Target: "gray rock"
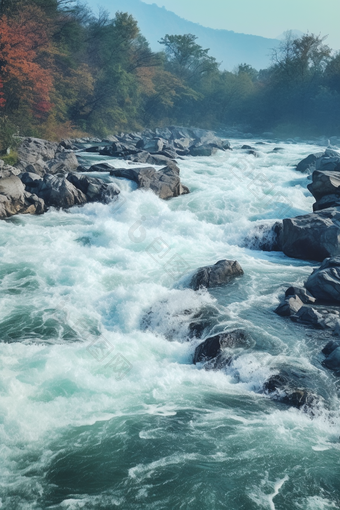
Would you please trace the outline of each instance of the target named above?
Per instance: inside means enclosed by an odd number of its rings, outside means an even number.
[[[12,176],[5,178],[0,179],[0,218],[3,219],[18,213],[24,209],[25,205],[25,189],[23,184],[17,176],[13,175]]]
[[[282,249],[287,256],[306,260],[314,260],[321,261],[328,257],[340,254],[340,209],[334,208],[329,208],[318,212],[283,220],[283,232],[282,236],[283,244]]]
[[[333,350],[332,351],[322,363],[325,367],[336,372],[338,372],[338,375],[340,375],[340,346],[339,346]]]
[[[316,212],[324,209],[331,208],[335,207],[340,208],[340,195],[335,194],[331,194],[329,195],[323,196],[321,199],[316,201],[313,205],[313,211]]]
[[[0,179],[11,177],[13,175],[17,176],[21,173],[19,169],[15,167],[8,165],[4,164],[3,160],[0,160],[1,163],[2,161],[2,164],[0,164]]]
[[[45,204],[49,207],[51,206],[59,208],[68,208],[77,205],[81,205],[86,203],[87,199],[84,193],[78,189],[65,177],[49,175],[45,175],[41,185],[36,192],[37,195],[44,200]]]
[[[337,164],[340,163],[340,154],[330,149],[325,150],[327,151],[311,154],[305,158],[297,164],[296,170],[302,172],[318,170],[333,170],[337,168]]]
[[[39,214],[44,212],[44,202],[37,197],[27,192],[21,180],[17,176],[13,175],[9,177],[0,179],[0,219],[4,219],[11,216],[19,213],[28,214]]]
[[[264,392],[273,399],[289,406],[306,410],[319,402],[320,398],[313,390],[305,387],[303,383],[308,382],[306,371],[294,369],[281,369],[279,373],[271,376],[264,384]]]
[[[249,248],[254,250],[271,251],[282,251],[282,234],[283,228],[282,221],[278,221],[273,224],[261,224],[256,226],[249,234],[244,241],[245,246]]]
[[[255,345],[255,341],[244,331],[240,329],[227,331],[206,339],[206,340],[196,347],[193,360],[194,365],[200,362],[206,362],[214,359],[214,363],[209,364],[209,368],[214,369],[222,368],[230,358],[230,350],[240,348],[247,349],[252,347]],[[229,350],[226,356],[223,356],[223,351]]]
[[[217,148],[215,147],[216,146],[199,144],[194,146],[190,147],[190,155],[195,157],[200,156],[210,156],[217,152]]]
[[[189,193],[189,191],[187,187],[181,184],[179,174],[179,168],[173,163],[172,163],[158,171],[151,167],[142,168],[120,169],[111,170],[110,174],[117,177],[122,177],[133,181],[137,183],[139,189],[151,190],[162,199],[167,199]]]
[[[340,256],[334,257],[325,259],[319,268],[315,269],[305,284],[306,289],[310,291],[317,299],[323,301],[340,303]]]
[[[320,200],[322,198],[326,195],[340,195],[340,172],[324,171],[317,171],[319,170],[313,172],[312,177],[312,183],[307,186],[309,190],[315,198],[316,200]]]
[[[302,301],[297,295],[288,297],[282,302],[280,304],[275,310],[274,312],[279,315],[282,316],[289,316],[293,315],[298,312],[303,305]]]
[[[304,288],[293,286],[292,286],[287,289],[285,293],[285,297],[288,298],[294,296],[298,296],[302,302],[302,303],[307,304],[314,304],[316,301],[315,297],[309,292]]]
[[[108,203],[115,199],[119,195],[120,191],[117,187],[112,184],[108,184],[104,183],[99,179],[88,177],[84,175],[74,174],[68,174],[67,179],[78,189],[82,191],[86,196],[87,202],[95,202]]]
[[[307,305],[303,305],[296,313],[297,314],[291,315],[291,319],[295,322],[303,324],[320,329],[324,329],[325,325],[324,324],[324,318],[322,314],[315,308]]]
[[[235,277],[243,275],[244,273],[240,265],[237,261],[226,260],[222,260],[213,265],[202,267],[197,270],[193,276],[190,283],[190,287],[197,291],[200,287],[211,288],[223,285],[230,282]]]
[[[89,169],[82,169],[82,170],[90,172],[109,172],[113,170],[114,168],[113,166],[107,163],[100,163],[92,165]],[[78,166],[78,171],[81,171],[79,167]]]

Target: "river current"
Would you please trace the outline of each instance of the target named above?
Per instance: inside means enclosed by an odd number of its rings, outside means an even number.
[[[182,183],[189,187],[191,193],[164,202],[151,192],[136,190],[134,183],[104,175],[105,179],[121,187],[119,200],[108,205],[90,204],[65,211],[51,210],[42,216],[16,216],[0,223],[0,508],[8,510],[91,509],[327,510],[340,508],[340,419],[336,377],[322,368],[320,351],[327,341],[325,334],[297,325],[272,313],[285,289],[292,284],[301,285],[317,264],[288,258],[279,252],[263,252],[249,249],[249,234],[259,224],[312,211],[313,198],[307,190],[308,177],[293,168],[298,161],[321,148],[308,144],[279,143],[282,150],[273,152],[277,144],[254,145],[257,140],[231,140],[235,151],[217,152],[213,157],[187,158],[179,162]],[[235,327],[247,330],[256,342],[255,348],[239,352],[225,371],[208,371],[192,364],[193,350],[202,341],[194,337],[188,341],[190,325],[197,316],[204,317],[204,337]],[[265,379],[285,366],[306,369],[327,403],[312,415],[271,400],[260,392]],[[194,269],[223,259],[238,260],[244,271],[244,276],[221,288],[195,292],[186,286]],[[237,148],[246,142],[257,147],[258,159]],[[129,163],[101,158],[117,167]],[[86,155],[89,160],[98,161],[98,157]]]

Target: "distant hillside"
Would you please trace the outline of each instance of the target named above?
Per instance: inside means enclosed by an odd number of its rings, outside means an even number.
[[[137,20],[142,33],[146,37],[155,52],[163,48],[157,42],[166,34],[183,34],[192,33],[198,37],[198,43],[205,48],[210,48],[210,55],[214,56],[221,65],[222,69],[232,70],[241,63],[247,63],[258,69],[266,68],[270,63],[271,50],[279,44],[278,39],[270,39],[257,36],[237,33],[232,31],[211,29],[186,20],[169,11],[154,4],[146,4],[140,0],[88,0],[89,6],[96,11],[98,7],[102,7],[113,15],[118,11],[130,12]]]

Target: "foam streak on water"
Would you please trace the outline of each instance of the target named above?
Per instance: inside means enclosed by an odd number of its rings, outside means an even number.
[[[252,251],[242,242],[256,224],[311,211],[313,199],[306,189],[307,176],[296,173],[292,165],[317,148],[311,146],[282,144],[284,151],[272,153],[273,144],[259,146],[259,159],[236,150],[204,158],[192,158],[180,162],[182,180],[192,193],[166,202],[149,192],[136,191],[127,181],[105,177],[121,186],[120,202],[108,205],[92,204],[66,211],[51,210],[41,217],[19,216],[0,223],[0,339],[0,508],[17,510],[36,509],[207,509],[252,510],[331,509],[340,507],[339,415],[334,379],[321,368],[319,336],[272,313],[287,285],[303,283],[314,264],[286,258],[282,253]],[[209,372],[192,365],[192,356],[199,339],[188,341],[189,325],[198,316],[207,323],[204,336],[233,327],[244,327],[256,341],[254,349],[240,351],[226,371]],[[328,410],[320,408],[313,418],[309,415],[274,402],[259,393],[264,381],[283,366],[304,368],[328,403]],[[191,271],[224,258],[238,260],[246,274],[225,288],[195,292],[186,287]]]

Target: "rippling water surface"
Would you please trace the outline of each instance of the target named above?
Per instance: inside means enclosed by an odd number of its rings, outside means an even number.
[[[273,310],[288,284],[301,284],[311,272],[312,263],[286,258],[282,253],[251,251],[243,241],[256,224],[311,211],[313,199],[306,188],[308,177],[294,171],[294,164],[318,148],[308,145],[279,144],[284,150],[273,153],[274,144],[258,145],[259,159],[239,150],[180,161],[182,183],[188,186],[192,193],[164,202],[150,192],[136,191],[130,182],[105,176],[122,189],[119,201],[110,205],[92,204],[66,211],[51,210],[43,216],[17,216],[0,223],[0,445],[0,509],[131,509],[326,510],[340,507],[340,425],[336,379],[322,369],[320,351],[325,342],[319,334],[274,315]],[[255,348],[238,353],[227,371],[211,372],[192,365],[192,356],[199,339],[188,340],[189,325],[199,313],[205,319],[204,337],[231,327],[244,327],[256,341]],[[258,392],[266,378],[283,366],[304,368],[311,376],[328,405],[313,416],[272,401]],[[224,258],[238,260],[246,274],[229,285],[215,290],[194,292],[186,287],[192,270]],[[233,140],[233,146],[239,147],[245,142]]]

